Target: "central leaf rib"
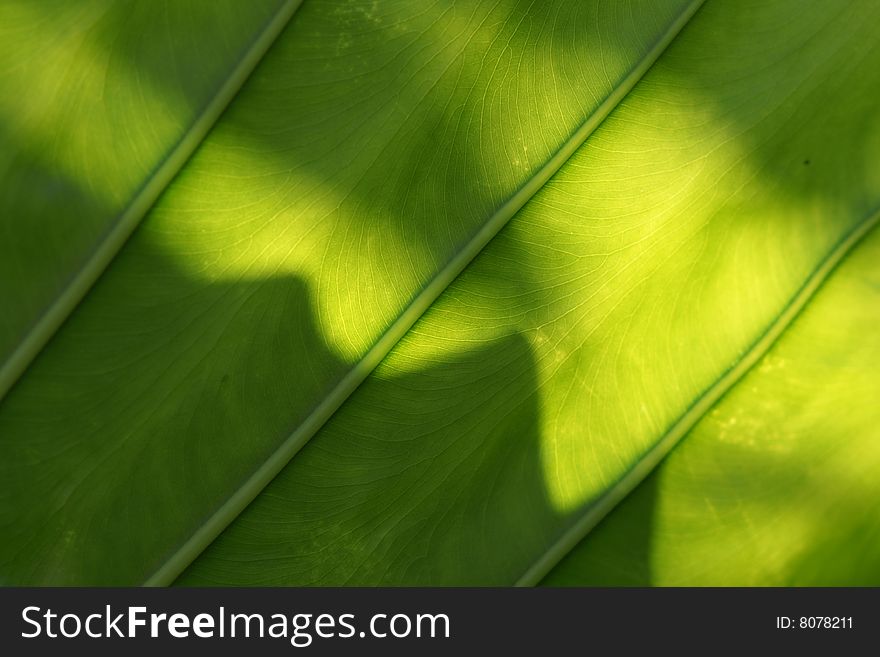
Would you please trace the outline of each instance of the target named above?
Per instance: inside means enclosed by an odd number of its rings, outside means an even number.
[[[636,85],[701,7],[705,0],[693,0],[669,25],[659,38],[570,137],[536,173],[532,176],[501,206],[494,212],[480,229],[418,293],[375,343],[272,454],[196,531],[144,584],[148,586],[169,585],[259,494],[279,473],[385,357],[451,283],[530,199],[541,189],[581,146]]]

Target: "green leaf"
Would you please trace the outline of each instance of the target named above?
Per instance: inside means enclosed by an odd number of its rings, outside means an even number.
[[[864,49],[877,12],[828,4],[791,22],[791,3],[761,3],[745,11],[741,3],[709,3],[607,121],[459,278],[316,437],[184,575],[184,584],[243,583],[351,584],[396,583],[502,584],[535,582],[618,502],[771,345],[852,246],[877,222],[880,129],[873,76],[880,53]]]
[[[535,584],[573,549],[550,583],[589,581],[594,554],[617,554],[611,584],[631,581],[651,563],[662,583],[692,525],[671,528],[669,543],[617,551],[631,536],[650,536],[650,519],[623,506],[588,541],[580,542],[677,445],[711,444],[718,427],[702,428],[761,371],[748,369],[807,330],[796,317],[837,280],[835,271],[877,222],[880,203],[880,53],[875,36],[880,10],[873,2],[677,2],[473,3],[304,2],[187,162],[183,153],[154,205],[108,268],[95,264],[92,288],[0,403],[0,526],[0,578],[11,583],[168,583],[203,584]],[[276,4],[240,43],[265,49],[294,7]],[[730,533],[764,520],[763,534],[791,551],[796,542],[776,535],[771,513],[737,517],[733,506],[719,522]],[[198,51],[164,59],[198,68],[207,62],[243,81],[240,61]],[[113,158],[146,158],[153,168],[174,145],[170,131]],[[146,169],[132,166],[118,204],[101,208],[106,226],[125,214]],[[76,277],[85,247],[62,243],[46,261],[68,260],[55,279]],[[844,528],[854,535],[871,527],[868,496],[849,506]],[[848,571],[823,571],[826,579],[848,581],[877,576],[877,561],[864,558]],[[766,572],[717,566],[715,581],[761,583]],[[15,158],[44,149],[29,136],[3,169],[4,190],[22,169]],[[33,179],[11,197],[9,217],[40,194],[44,181]],[[777,422],[758,399],[735,410],[759,427]],[[22,306],[9,305],[9,336],[34,322]],[[103,172],[70,186],[96,204]],[[820,449],[806,450],[779,481],[801,468],[821,468]],[[37,280],[39,261],[24,260],[7,280]],[[15,282],[16,293],[36,308],[53,298]],[[869,428],[870,398],[866,392],[849,409]],[[111,63],[115,52],[87,34],[79,36]],[[145,107],[122,124],[147,125],[155,110]],[[844,560],[856,547],[840,540],[826,549]],[[38,33],[46,19],[34,14],[19,33]],[[32,211],[50,228],[63,212]],[[873,301],[849,296],[849,305],[863,314]],[[822,382],[805,377],[801,384],[822,396]],[[61,74],[42,66],[38,71],[57,86]],[[145,12],[160,25],[163,11],[151,4]],[[44,241],[39,232],[17,223],[15,230]],[[794,395],[776,410],[793,416]],[[604,533],[614,545],[591,547]]]
[[[29,2],[25,0],[6,0],[0,7],[0,58],[9,63],[0,73],[0,179],[3,191],[0,210],[0,296],[5,314],[0,324],[0,393],[2,397],[82,298],[126,240],[151,205],[196,148],[295,9],[300,0],[259,0],[245,4],[229,0],[207,4],[199,1],[118,3],[107,0]]]
[[[876,373],[880,357],[880,267],[880,234],[876,230],[839,269],[783,337],[737,387],[697,424],[684,443],[548,576],[546,585],[760,585],[791,586],[880,585],[880,518],[876,512],[880,491],[880,379]]]

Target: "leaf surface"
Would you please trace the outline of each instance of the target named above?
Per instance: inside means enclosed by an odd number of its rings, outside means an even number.
[[[545,584],[660,586],[748,585],[773,586],[877,586],[880,582],[880,516],[876,513],[880,492],[880,382],[876,373],[880,357],[880,268],[880,234],[875,230],[839,269],[787,333],[736,388],[697,424],[681,446],[546,578]]]
[[[74,2],[11,0],[0,5],[0,59],[7,64],[0,71],[0,249],[0,394],[2,398],[104,270],[151,205],[202,139],[295,9],[299,0],[260,0],[244,3],[223,0],[209,5],[191,0],[124,3],[96,0]]]
[[[669,511],[656,512],[669,533],[655,537],[638,513],[618,506],[682,440],[683,457],[718,438],[718,418],[777,351],[810,342],[809,311],[835,293],[838,271],[867,267],[859,246],[880,219],[880,52],[876,38],[880,7],[871,2],[750,1],[414,3],[304,2],[93,288],[0,404],[0,527],[0,579],[14,583],[170,583],[201,584],[500,584],[574,583],[596,577],[594,555],[620,554],[614,565],[637,579],[649,569],[617,548],[639,527],[650,540],[650,581],[676,581],[679,545],[691,531],[685,475],[669,474]],[[858,553],[851,570],[819,574],[846,581],[875,577],[877,562],[853,542],[833,544],[841,558]],[[849,537],[872,531],[868,506],[853,504],[841,529]],[[773,515],[726,513],[717,530],[734,532]],[[791,550],[769,525],[751,530],[757,542],[776,540],[781,564]],[[850,296],[853,326],[866,326],[871,297]],[[766,427],[784,412],[756,400],[751,422]],[[868,479],[874,460],[855,465],[841,456],[836,468]],[[872,378],[866,372],[852,407],[863,416]],[[718,567],[715,577],[766,579],[760,572]],[[780,481],[818,463],[809,447]]]
[[[501,3],[312,2],[301,7],[216,125],[82,303],[7,396],[0,409],[3,490],[0,517],[11,538],[0,547],[0,562],[9,581],[25,583],[138,583],[157,570],[164,578],[181,568],[250,501],[345,398],[462,267],[556,169],[640,77],[696,9],[697,2],[636,0],[624,3]]]
[[[621,501],[780,337],[799,328],[791,322],[877,221],[880,196],[880,129],[876,92],[880,55],[869,33],[880,17],[870,3],[821,3],[796,13],[797,3],[708,2],[604,124],[436,302],[375,372],[268,488],[184,574],[181,583],[410,584],[535,584],[616,504]],[[869,576],[876,563],[862,559],[846,581]],[[870,496],[855,510],[856,522],[868,523]],[[665,548],[673,553],[689,528],[683,525]],[[629,518],[620,526],[643,532],[639,519]],[[870,395],[861,395],[853,407],[862,409]],[[842,561],[850,554],[840,543]]]

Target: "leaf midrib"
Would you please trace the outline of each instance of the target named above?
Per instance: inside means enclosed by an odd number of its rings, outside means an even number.
[[[492,215],[482,227],[415,296],[377,341],[278,448],[143,584],[147,586],[170,585],[259,494],[283,469],[295,455],[329,419],[452,282],[506,224],[550,179],[580,147],[637,84],[703,4],[705,0],[692,0],[670,24],[640,61],[636,63],[604,100],[540,169],[534,174]]]
[[[516,582],[515,586],[533,586],[539,584],[562,559],[566,556],[621,502],[635,489],[688,434],[705,415],[758,364],[794,323],[832,274],[880,222],[880,207],[859,223],[837,243],[807,278],[797,292],[740,359],[723,372],[687,409],[643,456],[634,463],[630,469],[599,497],[589,503],[568,530],[540,556]]]
[[[159,163],[99,242],[86,261],[67,285],[35,322],[7,360],[0,367],[0,400],[2,400],[102,275],[156,201],[167,188],[204,140],[229,104],[250,76],[300,5],[303,0],[285,0],[251,44],[214,95],[172,149]]]

